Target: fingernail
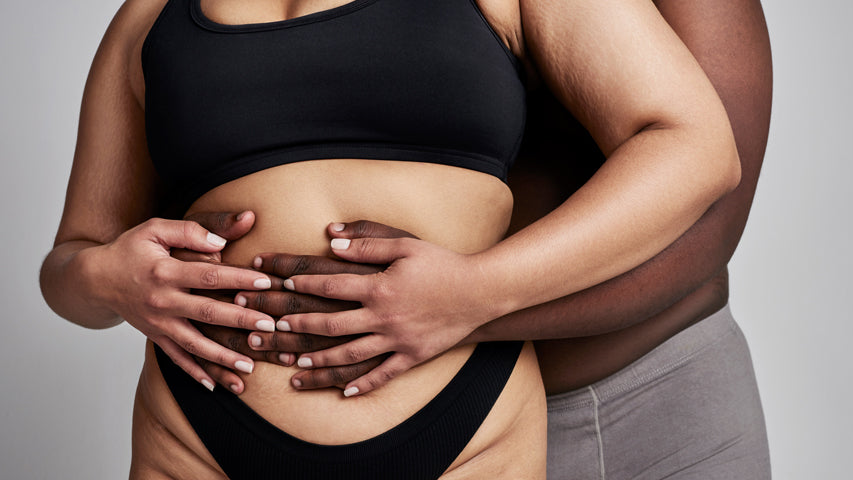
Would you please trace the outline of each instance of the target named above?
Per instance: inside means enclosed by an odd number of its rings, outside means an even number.
[[[350,397],[358,394],[359,393],[359,389],[357,387],[353,386],[346,389],[343,393],[345,397]]]
[[[309,368],[313,367],[313,362],[311,358],[305,357],[300,357],[297,362],[297,366],[301,368]]]
[[[260,336],[256,335],[251,335],[250,334],[249,339],[250,346],[255,347],[260,347],[262,344],[262,340]]]
[[[292,385],[296,388],[300,388],[302,387],[302,383],[299,379],[295,378],[293,378],[292,381]]]
[[[293,281],[290,279],[286,279],[283,281],[283,285],[285,289],[291,290],[295,290],[295,286]]]
[[[259,278],[254,281],[253,284],[254,287],[260,289],[267,289],[271,287],[271,280],[268,278]]]
[[[331,240],[331,248],[337,250],[345,250],[349,248],[351,240],[349,239],[336,238]]]
[[[235,302],[238,306],[245,307],[247,304],[247,298],[241,295],[237,295],[235,298]]]
[[[211,232],[208,232],[207,237],[207,241],[211,244],[217,247],[221,247],[225,245],[227,241],[223,238]]]
[[[236,216],[236,220],[239,221],[244,217],[247,212],[248,211],[243,211]]]
[[[263,261],[261,257],[255,257],[253,260],[253,267],[257,269],[257,268],[261,268],[262,264],[263,266]]]
[[[288,366],[292,364],[293,363],[293,359],[290,354],[286,353],[280,353],[278,356],[280,362]]]
[[[210,391],[212,392],[214,390],[215,386],[211,381],[206,379],[202,379],[201,381],[202,385]]]
[[[232,392],[236,394],[239,394],[239,386],[235,384],[231,384],[230,387],[229,387]]]
[[[333,231],[340,232],[344,230],[345,228],[345,224],[341,223],[334,223],[332,226]]]
[[[276,325],[277,329],[277,330],[287,332],[291,331],[291,329],[290,325],[288,321],[282,319],[278,321]]]
[[[240,361],[235,362],[235,367],[236,369],[246,373],[252,373],[253,369],[253,365],[248,362],[242,360]]]
[[[260,320],[256,322],[255,326],[257,330],[268,332],[272,332],[276,331],[275,324],[272,320],[264,319],[265,320]]]

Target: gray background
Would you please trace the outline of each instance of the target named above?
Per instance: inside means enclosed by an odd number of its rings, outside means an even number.
[[[769,146],[753,212],[744,237],[732,263],[732,309],[750,341],[767,418],[776,479],[850,479],[841,466],[849,463],[853,426],[853,374],[848,353],[851,349],[851,217],[853,169],[849,148],[853,107],[851,64],[853,3],[839,0],[766,1],[765,7],[774,51],[775,99]],[[103,0],[80,2],[2,0],[0,40],[0,155],[3,162],[0,184],[3,325],[0,345],[0,479],[109,479],[126,477],[130,455],[131,410],[137,374],[141,365],[143,337],[126,325],[103,331],[88,331],[57,318],[42,302],[36,276],[42,257],[50,250],[60,214],[74,146],[79,103],[88,67],[101,36],[120,2]]]

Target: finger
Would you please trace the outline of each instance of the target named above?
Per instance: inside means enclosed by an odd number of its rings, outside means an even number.
[[[301,293],[332,299],[351,301],[360,301],[369,297],[374,287],[373,276],[369,276],[349,274],[337,274],[335,275],[300,275],[291,277],[284,281],[284,287],[289,290]]]
[[[196,362],[194,358],[181,348],[173,341],[166,337],[162,337],[156,341],[157,344],[175,364],[207,389],[213,391],[215,384],[215,380]]]
[[[172,248],[170,252],[173,258],[186,262],[221,263],[221,252],[197,252],[192,250]]]
[[[262,351],[285,352],[300,353],[315,352],[340,345],[358,338],[357,336],[351,336],[331,337],[299,333],[283,332],[275,332],[271,333],[263,332],[253,332],[248,335],[248,341],[249,348],[255,351]]]
[[[276,324],[277,331],[303,333],[334,337],[369,333],[377,330],[366,313],[365,309],[360,309],[331,313],[308,313],[283,316]]]
[[[241,212],[196,212],[186,216],[184,220],[193,221],[199,224],[203,227],[229,241],[237,240],[250,231],[253,226],[255,221],[255,217],[253,211],[245,211]]]
[[[239,395],[244,391],[244,385],[242,379],[232,371],[225,368],[202,359],[196,359],[204,371],[218,383],[232,392]]]
[[[198,262],[182,262],[172,259],[165,259],[156,265],[152,273],[157,281],[185,288],[216,290],[250,290],[269,289],[272,285],[272,280],[266,275],[249,269]]]
[[[322,368],[302,371],[294,375],[291,379],[291,383],[294,388],[305,390],[345,385],[347,383],[363,375],[382,363],[389,356],[386,354],[357,364],[351,365]]]
[[[419,238],[414,235],[406,231],[388,226],[380,223],[364,220],[360,220],[355,222],[343,223],[333,223],[329,225],[328,230],[329,234],[334,238],[350,238],[348,239],[369,237],[376,238]]]
[[[301,368],[318,368],[356,364],[390,351],[390,347],[385,345],[382,337],[378,335],[366,335],[340,345],[323,350],[301,355],[297,358],[297,366]]]
[[[252,373],[254,366],[254,361],[249,357],[228,349],[204,336],[185,319],[175,319],[175,331],[172,335],[172,340],[189,355],[204,359],[227,368],[233,368],[244,373]]]
[[[248,332],[244,330],[199,323],[192,324],[200,330],[203,335],[217,343],[239,353],[247,356],[256,361],[263,361],[280,365],[289,366],[295,363],[295,355],[277,350],[263,351],[250,348],[251,339]]]
[[[359,378],[347,384],[343,394],[347,397],[361,395],[377,389],[386,384],[394,378],[414,367],[417,363],[400,353],[392,355],[380,365]]]
[[[253,261],[253,267],[257,270],[283,278],[287,278],[295,275],[306,274],[338,274],[342,273],[363,274],[371,274],[382,270],[381,266],[351,263],[320,256],[298,255],[279,253],[264,253],[257,256]]]
[[[182,294],[177,304],[181,306],[173,312],[174,315],[187,318],[208,324],[224,326],[248,330],[275,331],[275,323],[273,318],[263,313],[244,308],[237,305],[188,294]]]
[[[333,238],[330,245],[333,253],[343,259],[352,262],[379,264],[389,264],[396,260],[410,255],[417,240],[410,238],[396,238],[392,239],[376,238],[358,238],[354,239],[340,238]]]
[[[172,220],[159,218],[155,218],[147,221],[140,226],[140,232],[150,240],[169,248],[179,248],[193,250],[201,252],[215,252],[221,250],[226,244],[227,240],[209,231],[197,223],[192,221]]]
[[[263,291],[265,292],[239,292],[234,299],[235,304],[254,310],[262,312],[274,317],[279,317],[290,314],[316,312],[335,312],[360,308],[359,302],[353,302],[330,299],[291,292]]]

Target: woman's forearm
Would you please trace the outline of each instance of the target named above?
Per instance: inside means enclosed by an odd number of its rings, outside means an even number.
[[[738,178],[737,158],[731,136],[719,131],[719,140],[703,141],[702,136],[675,128],[647,130],[633,137],[619,148],[592,179],[557,210],[493,248],[479,255],[483,261],[482,271],[491,282],[489,290],[494,299],[500,299],[501,315],[550,301],[567,294],[580,291],[623,273],[648,260],[672,243],[698,219],[715,200],[734,187]]]
[[[94,267],[87,253],[91,253],[90,249],[103,246],[95,242],[80,240],[65,242],[56,246],[47,256],[40,271],[40,283],[43,296],[52,310],[62,317],[76,324],[89,328],[107,328],[118,324],[122,321],[115,312],[95,302],[96,294],[95,286],[99,282],[95,279]]]

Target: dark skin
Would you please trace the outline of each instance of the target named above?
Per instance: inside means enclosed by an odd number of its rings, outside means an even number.
[[[728,275],[726,267],[738,243],[746,223],[761,168],[769,126],[772,85],[772,71],[769,40],[761,6],[757,0],[695,1],[656,0],[659,11],[695,56],[721,97],[733,128],[741,162],[741,185],[712,206],[692,228],[663,252],[634,270],[582,292],[496,319],[473,332],[463,343],[516,339],[535,340],[547,393],[567,391],[609,376],[680,331],[721,308],[728,301]],[[511,231],[517,230],[554,208],[591,176],[603,158],[581,127],[542,88],[532,94],[526,146],[509,177],[516,201]],[[249,348],[249,332],[217,328],[203,331],[214,340],[260,360],[292,365],[296,354],[320,350],[346,340],[283,332],[250,334],[261,338],[261,346]],[[286,292],[244,293],[248,306],[275,315],[351,307],[335,301]],[[337,273],[361,268],[322,257],[272,256],[261,270],[282,278],[298,273]],[[356,365],[308,370],[293,376],[298,388],[316,388],[344,384],[379,364],[385,358],[361,359]],[[246,223],[234,222],[235,215],[210,215],[196,220],[223,237],[235,239],[248,231]],[[400,236],[406,233],[369,222],[355,222],[335,236],[348,238]],[[218,380],[232,382],[238,377],[217,366],[211,374]],[[277,353],[286,351],[288,361],[283,363]]]

